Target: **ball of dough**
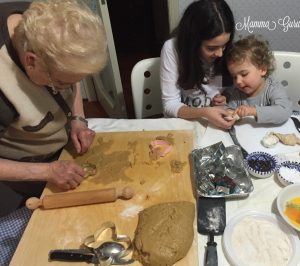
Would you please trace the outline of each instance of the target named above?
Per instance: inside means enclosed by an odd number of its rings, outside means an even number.
[[[263,139],[261,141],[262,145],[267,148],[269,148],[273,147],[279,142],[279,138],[271,133],[270,133],[263,137]]]
[[[233,120],[237,120],[236,121],[240,119],[240,116],[234,112],[236,111],[232,109],[227,109],[228,116],[224,117],[229,121]]]
[[[172,202],[155,205],[140,212],[138,224],[135,233],[134,242],[133,240],[134,249],[133,258],[141,262],[145,266],[168,266],[172,265],[177,261],[185,257],[193,242],[194,234],[193,222],[195,217],[195,205],[190,202],[183,201],[179,202]]]

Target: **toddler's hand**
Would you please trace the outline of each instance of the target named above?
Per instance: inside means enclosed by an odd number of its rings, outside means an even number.
[[[236,110],[232,109],[228,109],[226,110],[228,114],[228,115],[224,117],[225,120],[230,121],[234,120],[236,121],[240,119],[240,117],[236,112]]]
[[[238,107],[237,107],[235,111],[240,117],[251,116],[252,116],[256,117],[257,113],[256,112],[256,108],[255,106],[251,106],[242,105]]]
[[[215,106],[222,106],[226,104],[226,97],[222,95],[218,94],[214,96],[212,100],[212,105]]]

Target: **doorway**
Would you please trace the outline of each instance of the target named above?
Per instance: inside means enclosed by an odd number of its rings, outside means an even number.
[[[160,57],[160,51],[164,42],[169,36],[168,4],[168,0],[107,0],[107,4],[109,12],[111,26],[113,34],[116,51],[125,101],[128,118],[135,118],[132,98],[130,77],[133,66],[139,61],[146,58],[156,57]]]

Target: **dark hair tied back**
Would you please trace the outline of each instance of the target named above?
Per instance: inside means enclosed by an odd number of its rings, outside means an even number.
[[[185,11],[180,21],[178,26],[173,33],[176,38],[176,42],[179,61],[179,72],[178,85],[184,89],[192,89],[195,85],[200,88],[205,74],[204,72],[203,65],[199,56],[199,49],[204,39],[205,41],[216,37],[226,32],[231,34],[229,43],[233,40],[235,26],[234,23],[234,18],[231,9],[225,1],[221,0],[198,0],[189,5]]]

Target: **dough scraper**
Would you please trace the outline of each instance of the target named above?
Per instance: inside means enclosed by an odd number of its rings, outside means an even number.
[[[205,262],[205,266],[218,266],[217,249],[217,244],[214,240],[214,236],[223,234],[226,224],[226,219],[225,198],[223,197],[216,198],[208,197],[202,197],[198,197],[197,206],[198,213],[197,214],[197,221],[198,233],[202,234],[209,235],[209,240],[207,243]]]

